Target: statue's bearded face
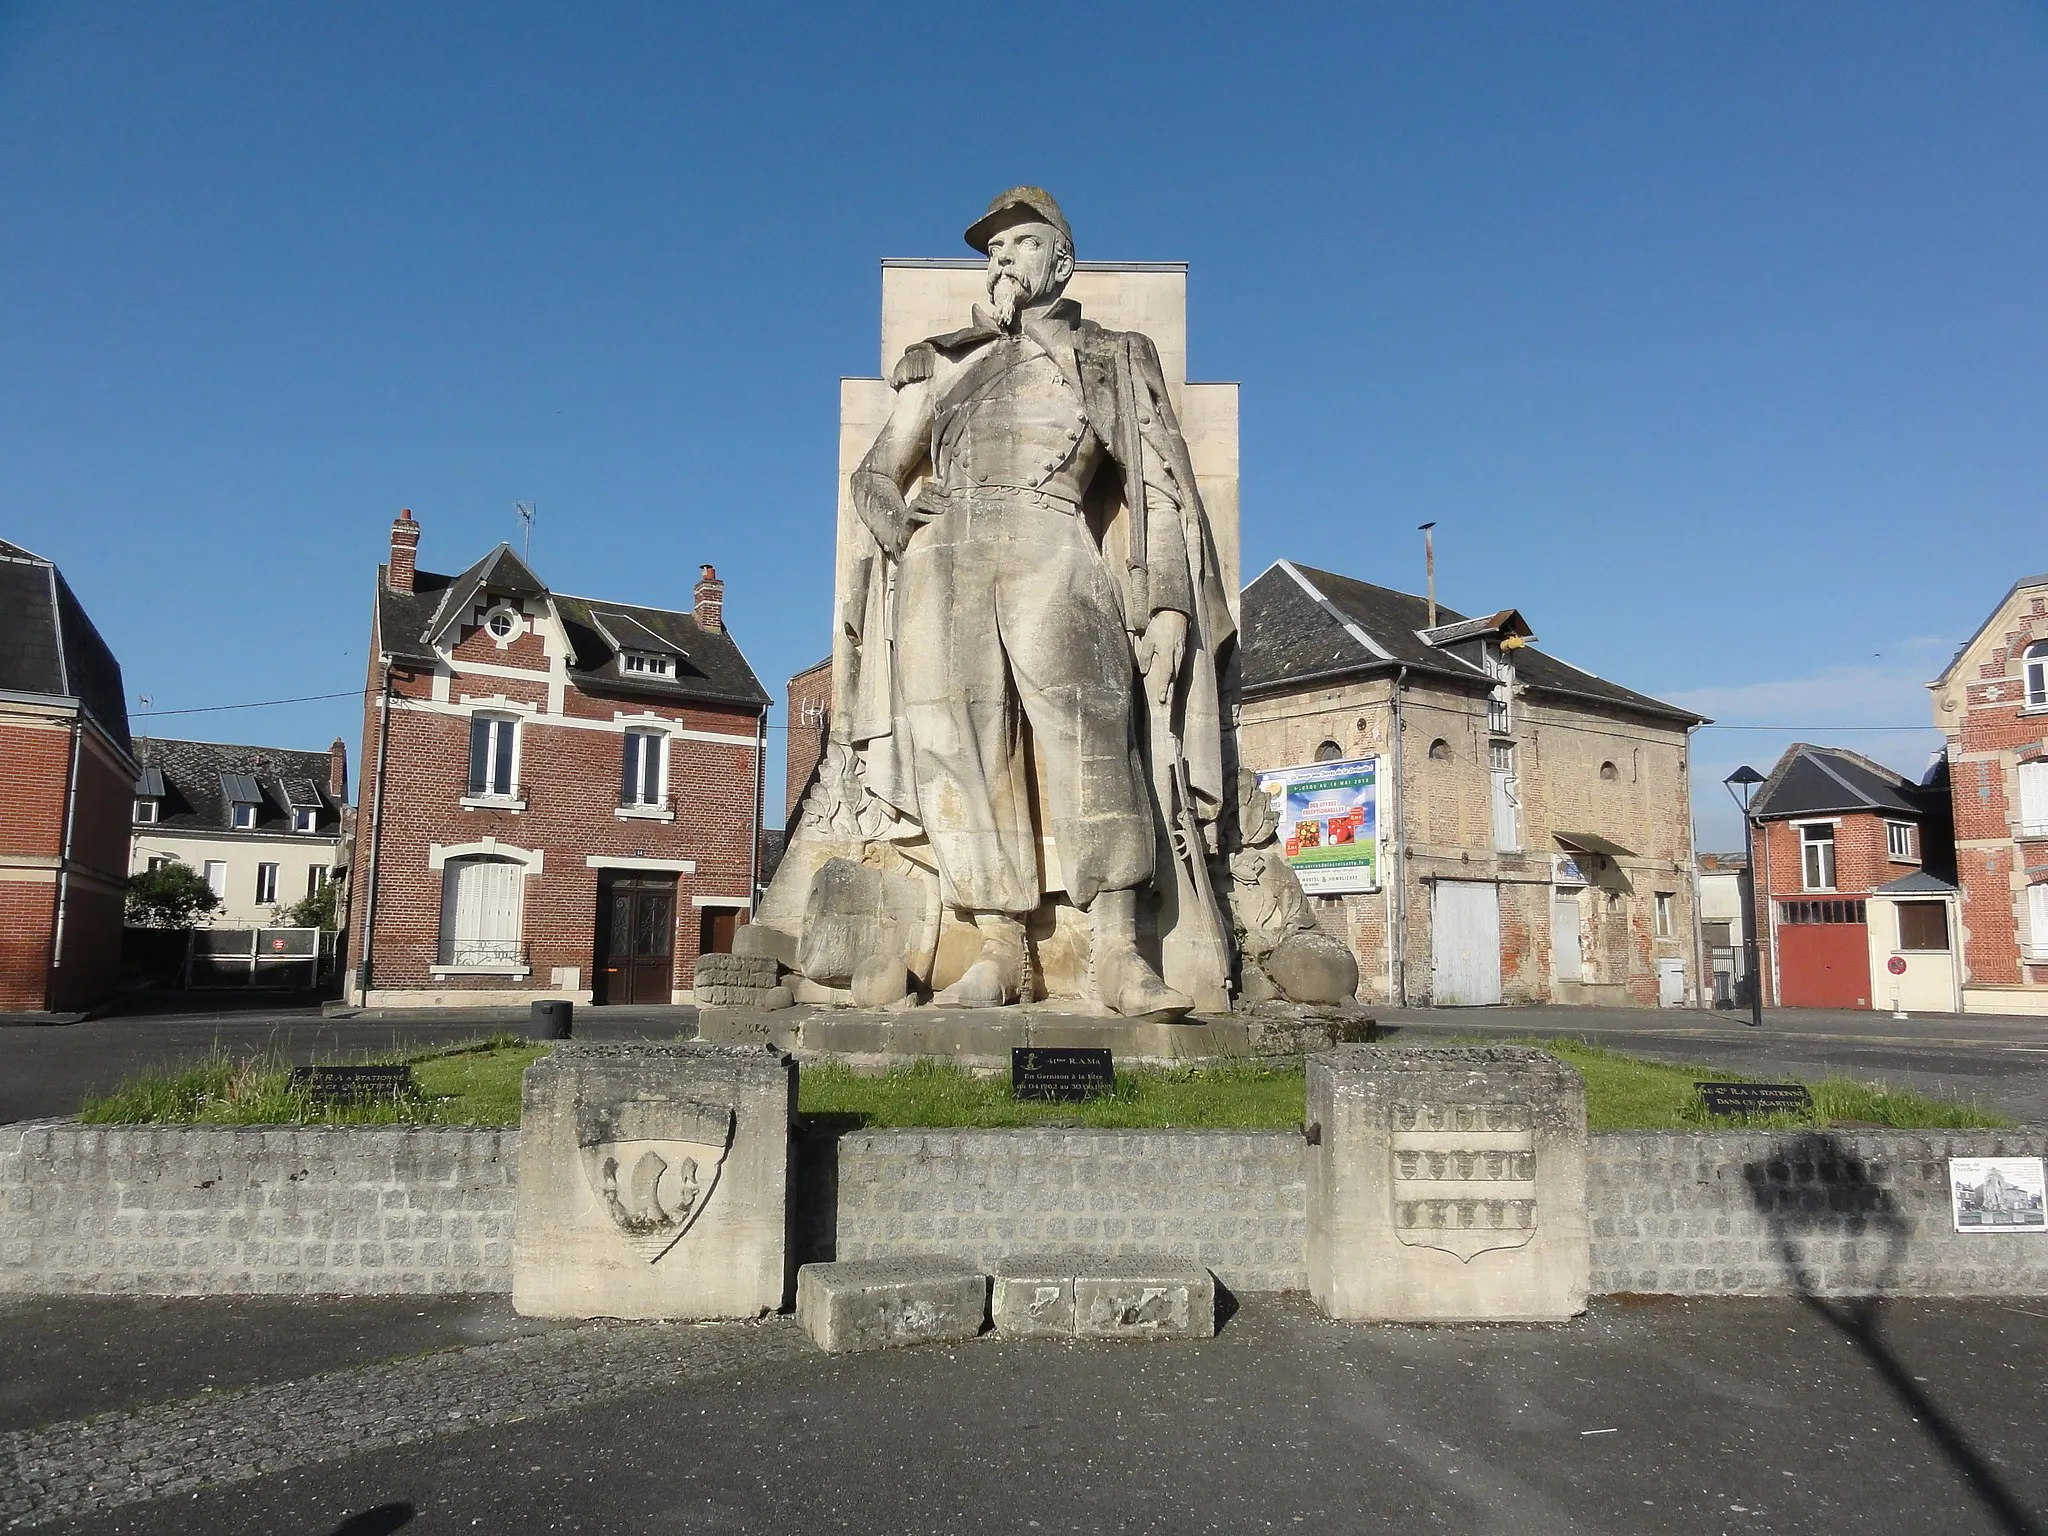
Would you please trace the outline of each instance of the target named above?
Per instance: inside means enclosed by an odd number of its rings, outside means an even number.
[[[1021,310],[1060,293],[1073,273],[1073,256],[1067,242],[1051,224],[1025,218],[1002,228],[988,238],[987,290],[995,317],[1004,330],[1014,329]]]

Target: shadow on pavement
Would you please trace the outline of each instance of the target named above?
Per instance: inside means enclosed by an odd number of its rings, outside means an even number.
[[[1908,1237],[1907,1223],[1888,1190],[1875,1182],[1854,1149],[1833,1133],[1816,1131],[1789,1136],[1775,1143],[1770,1158],[1743,1168],[1752,1203],[1769,1226],[1786,1276],[1800,1300],[1856,1347],[2000,1529],[2012,1536],[2048,1536],[1948,1414],[1926,1392],[1882,1336],[1883,1295],[1824,1296],[1814,1244],[1854,1239],[1857,1245],[1850,1288],[1882,1293],[1898,1272]],[[1874,1263],[1864,1262],[1866,1238],[1882,1248]]]
[[[407,1501],[395,1501],[364,1510],[347,1518],[334,1528],[329,1536],[387,1536],[411,1522],[417,1512],[415,1506]]]

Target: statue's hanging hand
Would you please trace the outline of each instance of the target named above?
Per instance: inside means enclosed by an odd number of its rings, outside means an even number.
[[[1188,616],[1175,610],[1161,610],[1152,615],[1136,645],[1135,660],[1145,682],[1148,695],[1155,705],[1167,705],[1184,656],[1189,624]]]

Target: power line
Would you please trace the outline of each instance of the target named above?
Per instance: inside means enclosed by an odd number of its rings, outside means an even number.
[[[1835,725],[1810,723],[1802,725],[1748,724],[1726,724],[1714,723],[1701,726],[1700,730],[1837,733],[1850,732],[1894,732],[1924,730],[1939,731],[1940,727],[1929,724],[1899,725]]]
[[[229,711],[353,697],[367,696],[367,691],[346,690],[340,692],[181,709],[136,711],[131,713],[131,718],[151,718],[165,716]]]

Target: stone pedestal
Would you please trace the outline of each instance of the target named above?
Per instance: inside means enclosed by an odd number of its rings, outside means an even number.
[[[794,1062],[778,1050],[688,1043],[567,1044],[531,1065],[524,1075],[513,1281],[514,1309],[527,1316],[696,1319],[750,1317],[781,1308],[789,1287],[786,1221],[790,1126],[797,1094]]]
[[[1359,1044],[1312,1056],[1308,1063],[1308,1267],[1311,1293],[1327,1315],[1342,1319],[1424,1322],[1562,1320],[1585,1310],[1590,1268],[1584,1083],[1576,1071],[1553,1057],[1527,1047],[1404,1049]]]

